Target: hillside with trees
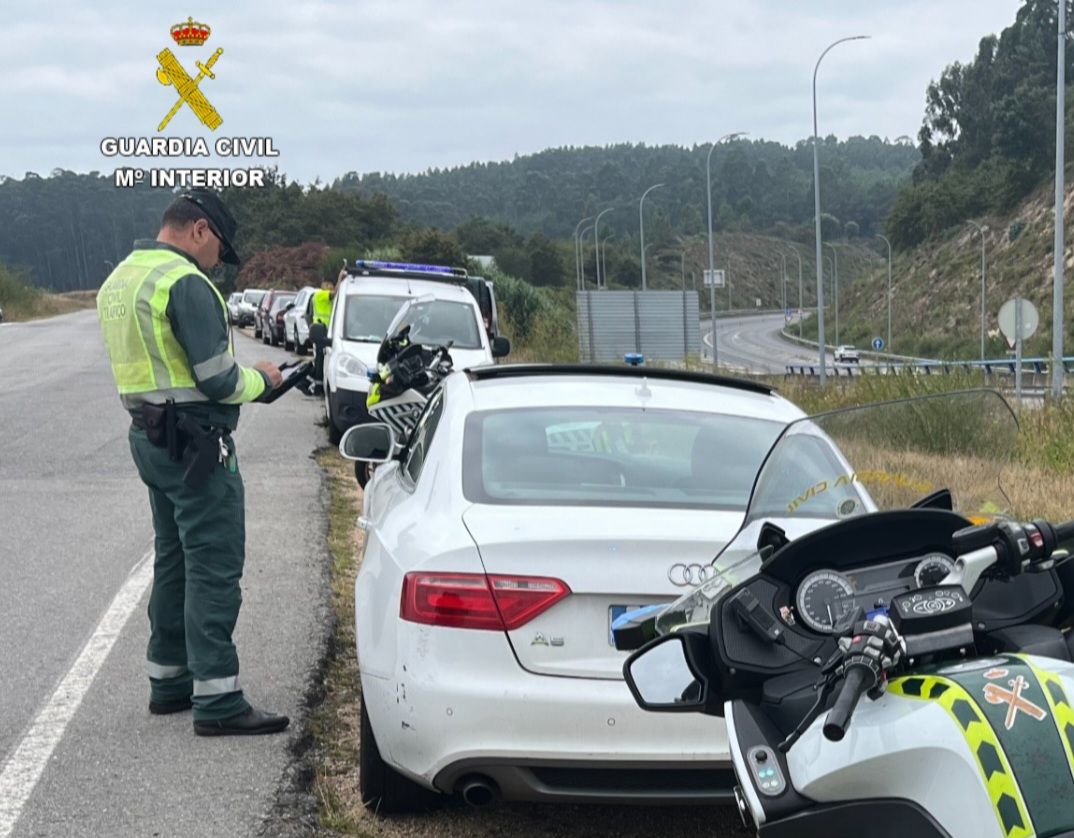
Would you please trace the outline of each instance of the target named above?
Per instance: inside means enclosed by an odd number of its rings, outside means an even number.
[[[58,291],[96,289],[118,261],[125,257],[135,239],[156,237],[162,213],[172,198],[171,192],[144,187],[117,190],[112,179],[95,172],[83,174],[57,169],[48,178],[29,173],[22,179],[0,177],[0,263],[22,275],[32,285]],[[330,246],[371,247],[389,240],[398,232],[398,221],[392,205],[382,196],[361,197],[321,187],[305,187],[274,172],[269,185],[261,189],[227,189],[222,195],[239,222],[238,247],[241,254],[252,255],[273,246],[294,247],[311,242]],[[235,277],[231,271],[220,285],[229,291]]]
[[[526,238],[537,234],[553,239],[570,239],[579,219],[608,207],[617,207],[601,221],[621,237],[638,232],[638,199],[650,185],[665,183],[646,198],[646,232],[656,235],[695,235],[707,229],[706,166],[709,145],[689,147],[619,144],[604,147],[556,148],[502,162],[485,162],[413,175],[347,173],[333,182],[334,189],[367,197],[381,192],[388,197],[405,223],[451,230],[476,217],[510,227]],[[772,232],[787,238],[802,238],[813,226],[813,154],[811,141],[803,140],[792,148],[770,141],[742,139],[716,147],[711,158],[714,228],[719,231]],[[921,157],[912,144],[859,137],[841,141],[831,136],[822,140],[820,156],[828,225],[867,235],[879,230],[900,189]]]
[[[921,161],[914,170],[912,183],[899,194],[887,225],[895,245],[909,248],[979,215],[1010,213],[1054,172],[1055,147],[1057,3],[1053,0],[1027,0],[1018,11],[1015,22],[1000,34],[982,38],[975,59],[967,64],[951,63],[926,91],[926,113],[918,136]],[[1067,93],[1066,160],[1074,156],[1074,130],[1071,96]],[[1074,51],[1068,44],[1066,56],[1068,80],[1074,77]]]

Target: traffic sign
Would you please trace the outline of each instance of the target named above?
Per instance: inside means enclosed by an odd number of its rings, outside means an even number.
[[[876,351],[881,351],[884,349],[885,343],[883,339],[879,337],[875,337],[872,342],[872,348]]]
[[[718,288],[725,288],[725,271],[721,269],[717,270],[711,270],[705,269],[703,272],[703,283],[706,287],[710,286]]]
[[[1012,299],[1005,302],[998,313],[998,321],[1000,329],[1006,338],[1009,346],[1013,348],[1018,338],[1025,340],[1035,333],[1039,324],[1039,313],[1030,301],[1023,299]],[[1020,334],[1018,327],[1016,310],[1020,307],[1021,311]]]
[[[793,318],[793,309],[787,308],[785,312],[785,321],[789,323]]]

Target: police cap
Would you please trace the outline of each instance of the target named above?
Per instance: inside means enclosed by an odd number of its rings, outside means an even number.
[[[218,195],[208,189],[191,189],[182,193],[181,197],[195,204],[205,215],[211,230],[220,239],[222,246],[221,260],[226,263],[234,265],[240,265],[240,259],[233,245],[238,225],[231,213]]]

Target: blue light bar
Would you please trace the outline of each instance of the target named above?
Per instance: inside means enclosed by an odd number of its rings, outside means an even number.
[[[372,260],[356,260],[353,264],[356,269],[381,269],[428,273],[452,276],[467,276],[464,269],[445,266]]]
[[[624,361],[631,366],[638,366],[644,364],[644,355],[640,353],[626,353],[624,356]]]

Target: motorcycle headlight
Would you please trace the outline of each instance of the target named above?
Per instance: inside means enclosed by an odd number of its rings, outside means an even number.
[[[363,380],[367,380],[367,367],[363,362],[354,356],[344,353],[337,354],[336,364],[338,372],[344,376],[360,378]]]

